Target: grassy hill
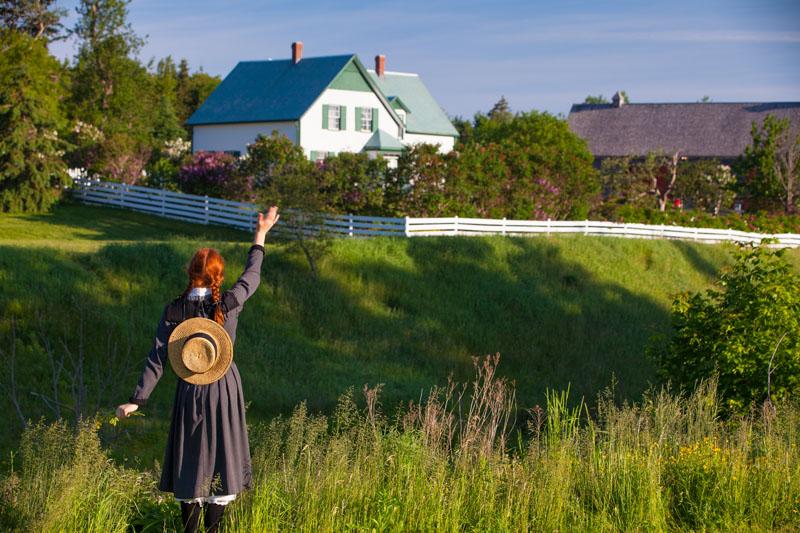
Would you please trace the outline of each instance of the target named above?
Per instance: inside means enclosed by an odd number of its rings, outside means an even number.
[[[500,373],[515,379],[520,407],[542,403],[545,390],[571,387],[573,397],[592,398],[615,377],[619,396],[636,400],[655,373],[643,350],[653,334],[669,332],[669,305],[676,292],[706,288],[731,257],[731,245],[697,245],[684,242],[575,237],[525,238],[487,237],[443,238],[336,240],[320,265],[320,279],[313,280],[301,255],[285,244],[268,242],[261,287],[247,305],[240,319],[235,356],[242,375],[251,421],[286,412],[305,399],[312,410],[330,410],[345,389],[384,383],[382,399],[386,412],[447,380],[448,374],[463,382],[472,376],[472,356],[501,353]],[[130,396],[151,343],[163,305],[185,288],[184,266],[198,246],[216,246],[227,260],[227,287],[242,269],[251,236],[239,231],[181,223],[121,210],[66,204],[45,216],[0,216],[0,347],[8,366],[13,351],[18,404],[25,417],[72,415],[78,398],[85,409],[110,409]],[[176,380],[168,370],[157,387],[136,434],[124,441],[130,455],[159,456]],[[6,427],[19,427],[15,406],[6,393],[0,400],[0,419]],[[4,381],[7,393],[11,384],[8,370]],[[14,432],[5,432],[4,450]]]

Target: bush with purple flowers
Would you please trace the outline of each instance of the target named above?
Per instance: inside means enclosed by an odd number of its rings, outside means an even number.
[[[238,162],[236,158],[229,154],[218,152],[198,152],[184,165],[180,169],[178,176],[178,181],[183,191],[192,194],[206,195],[228,199],[243,200],[248,200],[252,192],[252,187],[248,179],[241,176],[238,170]]]

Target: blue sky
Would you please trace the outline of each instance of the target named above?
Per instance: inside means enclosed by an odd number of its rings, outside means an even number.
[[[611,95],[618,89],[625,89],[633,102],[693,102],[708,94],[714,101],[800,101],[800,0],[656,1],[492,1],[338,1],[132,0],[129,17],[135,31],[147,39],[140,58],[187,58],[192,68],[224,76],[241,60],[288,58],[292,40],[303,40],[306,56],[356,53],[370,69],[378,52],[387,55],[387,70],[417,72],[448,114],[471,117],[477,111],[486,111],[504,94],[514,111],[540,110],[567,114],[572,103],[581,103],[587,94]],[[71,42],[54,44],[51,51],[61,58],[75,53]],[[69,9],[68,25],[73,22],[75,1],[63,1],[59,5]]]

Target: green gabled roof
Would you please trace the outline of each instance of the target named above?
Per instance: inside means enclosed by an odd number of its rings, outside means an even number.
[[[295,64],[290,60],[245,61],[238,64],[186,122],[188,126],[215,124],[243,123],[299,120],[308,109],[331,84],[352,86],[354,76],[363,76],[364,85],[373,91],[385,106],[398,126],[403,124],[379,86],[354,53],[347,55],[305,58]]]
[[[393,109],[402,109],[408,113],[411,110],[404,103],[400,97],[396,96],[389,96],[388,99]]]
[[[239,62],[205,101],[187,121],[187,126],[214,124],[298,120],[312,104],[350,62],[356,58],[354,54],[348,55],[304,58],[295,65],[291,59],[281,60],[253,61]]]
[[[378,129],[370,138],[363,148],[364,151],[388,151],[397,152],[401,151],[405,148],[398,139],[381,129]]]
[[[386,72],[381,78],[373,71],[369,71],[370,75],[380,88],[383,93],[390,97],[399,97],[409,110],[406,120],[406,132],[413,133],[443,135],[458,137],[458,133],[442,109],[416,74],[405,74]]]

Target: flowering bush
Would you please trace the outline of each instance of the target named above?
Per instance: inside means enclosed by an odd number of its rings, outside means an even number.
[[[213,196],[229,199],[244,200],[252,193],[252,186],[250,180],[242,177],[238,171],[237,159],[230,155],[218,152],[197,152],[189,162],[180,168],[178,175],[178,182],[182,190],[187,193]]]

